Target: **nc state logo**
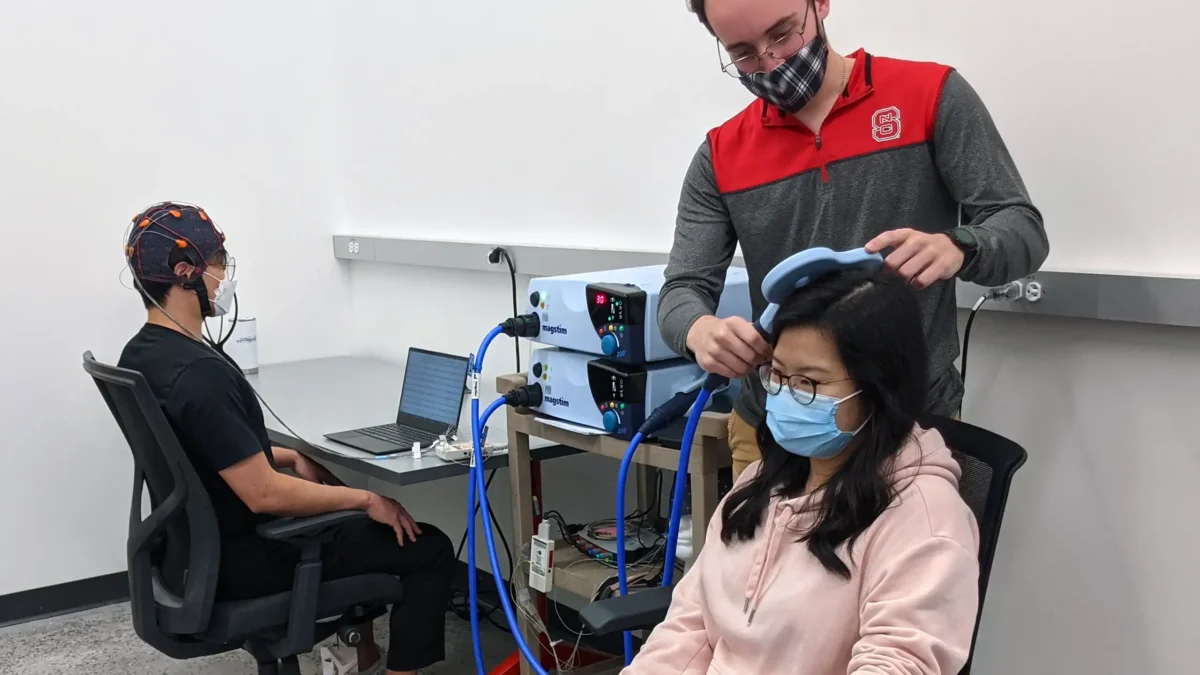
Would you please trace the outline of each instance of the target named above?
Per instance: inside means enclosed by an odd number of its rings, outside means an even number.
[[[876,111],[872,117],[872,135],[875,141],[881,143],[898,139],[901,135],[901,113],[897,107],[893,106]]]

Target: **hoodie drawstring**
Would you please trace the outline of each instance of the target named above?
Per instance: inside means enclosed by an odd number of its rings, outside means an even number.
[[[772,509],[767,521],[765,535],[766,543],[756,558],[750,578],[751,582],[747,589],[743,613],[747,615],[747,626],[751,625],[757,610],[758,604],[773,579],[774,564],[774,558],[777,554],[782,540],[786,534],[787,528],[778,526],[782,511],[792,511],[781,504],[777,504]]]

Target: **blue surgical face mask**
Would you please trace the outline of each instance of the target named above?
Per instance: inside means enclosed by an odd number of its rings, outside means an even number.
[[[806,405],[796,400],[789,389],[784,387],[778,394],[766,394],[766,421],[775,441],[785,450],[793,454],[814,459],[828,459],[834,457],[844,450],[851,440],[865,425],[867,420],[853,432],[842,431],[837,425],[836,416],[840,404],[858,395],[858,391],[842,399],[836,399],[818,394],[810,404]]]

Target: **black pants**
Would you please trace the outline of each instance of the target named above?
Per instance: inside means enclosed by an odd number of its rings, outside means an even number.
[[[446,608],[455,571],[454,545],[445,534],[432,525],[421,523],[422,533],[415,542],[407,540],[400,547],[392,529],[366,519],[341,525],[323,553],[322,577],[328,580],[363,574],[384,573],[399,576],[405,584],[404,600],[391,608],[387,667],[392,670],[409,671],[427,667],[444,660]],[[223,543],[217,595],[220,600],[246,599],[291,590],[295,565],[300,561],[300,550],[296,547],[254,536]]]

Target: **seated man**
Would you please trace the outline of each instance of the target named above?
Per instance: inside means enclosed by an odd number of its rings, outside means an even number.
[[[718,509],[702,552],[674,591],[670,610],[623,675],[759,674],[834,675],[878,673],[956,675],[968,658],[978,606],[978,532],[975,518],[957,491],[960,469],[939,433],[915,422],[926,408],[927,356],[918,303],[900,279],[838,271],[795,292],[774,317],[773,361],[759,369],[767,394],[765,422],[756,430],[764,458],[750,465]]]
[[[275,517],[313,515],[347,509],[363,509],[371,519],[341,525],[323,558],[323,573],[328,579],[370,573],[391,573],[405,580],[405,600],[390,609],[391,644],[386,659],[387,674],[413,673],[444,659],[445,612],[455,565],[453,547],[446,535],[429,525],[417,523],[397,501],[366,491],[343,486],[324,468],[293,450],[270,446],[260,403],[237,367],[201,340],[203,318],[227,313],[233,296],[233,260],[225,250],[225,239],[205,211],[190,205],[159,203],[136,216],[126,248],[127,260],[148,312],[147,322],[125,347],[118,365],[143,373],[178,436],[216,510],[221,539],[218,600],[236,600],[290,590],[300,553],[296,547],[256,536],[256,526]],[[383,674],[385,663],[367,625],[359,652],[359,672]],[[280,472],[289,468],[296,476]]]

